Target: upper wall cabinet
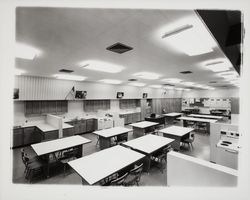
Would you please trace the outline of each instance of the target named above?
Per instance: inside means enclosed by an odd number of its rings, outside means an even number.
[[[33,115],[46,114],[50,113],[51,114],[60,114],[64,113],[68,111],[68,102],[64,100],[58,100],[54,101],[25,101],[25,115]]]
[[[99,110],[106,110],[110,109],[110,100],[84,100],[83,107],[84,111],[89,112],[95,112]]]
[[[129,109],[133,108],[140,107],[140,99],[120,99],[119,102],[119,107],[122,109]]]

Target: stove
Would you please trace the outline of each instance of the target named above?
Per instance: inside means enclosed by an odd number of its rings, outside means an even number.
[[[236,152],[238,152],[239,148],[240,148],[238,144],[239,137],[239,133],[235,131],[228,131],[222,130],[221,133],[219,142],[217,143],[217,147],[223,148],[226,149],[232,150]]]

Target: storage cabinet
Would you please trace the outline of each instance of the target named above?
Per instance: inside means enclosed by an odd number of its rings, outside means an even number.
[[[73,136],[74,134],[74,128],[65,128],[67,129],[63,129],[63,137]]]
[[[120,118],[124,118],[124,124],[128,124],[137,122],[141,121],[141,113],[139,112],[137,113],[132,113],[124,114],[120,114]]]
[[[27,145],[35,142],[35,127],[26,127],[28,128],[23,128],[23,145]]]
[[[68,102],[65,100],[52,100],[50,101],[26,101],[25,104],[25,115],[31,115],[48,114],[46,113],[55,114],[59,114],[67,112],[68,108]]]
[[[33,127],[18,128],[14,128],[13,131],[13,147],[17,147],[21,146],[28,145],[35,143],[40,142],[41,138],[39,137],[38,136],[37,130],[35,126],[31,126]]]
[[[84,100],[83,107],[84,111],[89,112],[91,112],[101,110],[106,110],[110,109],[110,100]]]
[[[120,99],[119,102],[119,107],[122,109],[129,109],[133,108],[140,107],[140,100],[138,99]]]
[[[90,132],[94,131],[94,119],[87,119],[86,122],[86,132]]]
[[[23,128],[16,128],[14,129],[13,130],[13,147],[15,147],[22,146],[23,144]]]
[[[86,120],[82,119],[83,120],[79,120],[77,124],[79,127],[79,128],[77,135],[78,134],[86,132]]]

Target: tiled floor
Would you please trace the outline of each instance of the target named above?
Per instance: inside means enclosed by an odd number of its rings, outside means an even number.
[[[182,148],[180,152],[185,154],[209,161],[210,150],[209,143],[209,135],[201,133],[195,133],[195,139],[193,144],[194,148],[191,150],[186,148]],[[47,179],[38,180],[34,183],[45,184],[82,184],[81,179],[72,169],[68,169],[64,177],[63,171],[59,171],[58,175],[54,175]],[[167,186],[166,168],[162,174],[160,170],[155,167],[151,168],[149,173],[143,173],[141,178],[140,185],[145,186]],[[13,153],[13,183],[28,183],[24,176],[24,164],[22,163],[20,151],[21,148],[12,149]],[[81,135],[93,141],[88,144],[84,145],[84,155],[88,155],[93,153],[99,151],[99,149],[96,145],[97,138],[93,133],[89,133]],[[35,154],[29,146],[25,147],[29,152],[30,155]],[[128,140],[133,139],[132,133],[130,133]]]

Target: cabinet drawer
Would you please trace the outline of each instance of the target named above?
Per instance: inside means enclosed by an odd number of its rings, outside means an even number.
[[[17,129],[13,129],[13,147],[17,147],[23,145],[23,128],[19,128]]]

